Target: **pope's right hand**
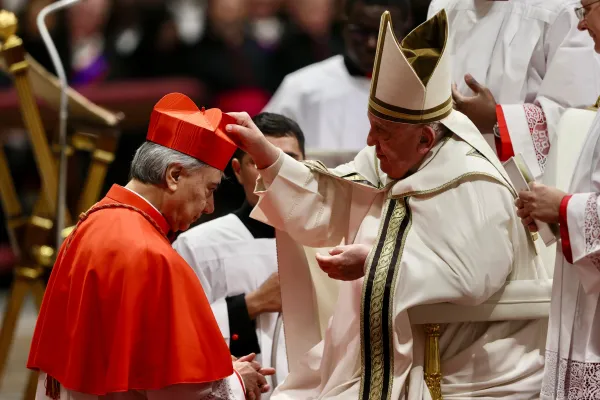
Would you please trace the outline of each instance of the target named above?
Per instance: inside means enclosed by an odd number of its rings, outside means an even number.
[[[250,155],[258,169],[264,169],[274,164],[277,160],[281,151],[268,141],[260,130],[256,126],[249,115],[244,112],[238,113],[236,112],[226,113],[236,119],[236,123],[226,125],[226,134],[235,142],[238,147]]]

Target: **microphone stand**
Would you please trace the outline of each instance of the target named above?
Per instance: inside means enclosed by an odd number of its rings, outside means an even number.
[[[69,7],[82,0],[59,0],[44,7],[37,16],[37,25],[42,38],[48,51],[59,79],[61,89],[59,115],[59,149],[60,153],[59,162],[59,174],[56,209],[56,252],[61,247],[63,239],[62,233],[65,223],[66,198],[67,180],[67,166],[66,145],[68,106],[67,90],[68,86],[66,74],[58,52],[45,23],[45,18],[50,14]]]

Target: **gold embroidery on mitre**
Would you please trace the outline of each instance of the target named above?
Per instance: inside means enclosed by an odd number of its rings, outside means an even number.
[[[387,11],[382,14],[370,91],[369,106],[369,111],[377,117],[394,122],[413,124],[429,123],[442,120],[452,112],[452,99],[450,91],[450,77],[448,76],[448,88],[428,87],[430,80],[438,68],[447,48],[448,38],[448,20],[444,9],[437,14],[410,32],[400,44],[394,33],[390,13]],[[377,92],[380,82],[380,73],[386,38],[388,31],[398,48],[404,62],[415,74],[407,74],[406,79],[419,79],[423,92],[423,103],[420,109],[411,109],[388,103],[377,97]],[[429,93],[440,90],[448,90],[448,97],[435,106],[426,109],[424,105]],[[407,97],[415,93],[407,93]]]

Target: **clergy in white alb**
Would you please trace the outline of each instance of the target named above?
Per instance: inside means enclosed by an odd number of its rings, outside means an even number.
[[[452,109],[450,59],[446,52],[448,25],[444,10],[414,30],[400,44],[394,36],[389,13],[383,13],[368,110],[371,127],[367,148],[360,152],[352,164],[329,171],[317,162],[298,163],[265,142],[246,114],[233,114],[239,124],[227,127],[230,136],[257,161],[261,176],[256,188],[261,198],[252,215],[289,234],[300,243],[313,247],[334,246],[343,241],[348,245],[343,252],[350,258],[356,257],[356,246],[371,246],[366,262],[358,265],[359,279],[355,279],[356,270],[327,272],[342,279],[338,300],[324,337],[290,363],[290,374],[274,393],[273,399],[431,399],[424,377],[424,336],[422,327],[411,324],[409,310],[422,305],[445,303],[478,307],[512,280],[548,281],[547,273],[536,257],[531,237],[519,222],[513,203],[516,195],[503,168],[475,126],[464,115]],[[464,399],[475,397],[514,399],[538,399],[543,369],[543,347],[547,324],[545,318],[531,320],[444,324],[440,342],[443,375],[442,390],[444,398]],[[285,296],[283,305],[288,353],[294,350],[292,340],[305,347],[302,336],[311,332],[292,332],[287,329],[301,313],[286,313]],[[296,310],[312,295],[298,296]],[[286,288],[282,280],[282,295],[295,287]]]
[[[597,308],[600,303],[600,210],[599,206],[600,188],[600,114],[597,113],[583,142],[568,189],[568,194],[559,189],[540,184],[534,186],[531,192],[522,192],[517,202],[518,213],[523,219],[523,223],[535,230],[534,219],[550,223],[559,223],[561,239],[557,251],[550,318],[546,348],[546,363],[541,398],[545,400],[567,399],[572,400],[596,399],[600,392],[600,315]],[[596,51],[600,50],[600,3],[593,0],[584,0],[577,12],[580,19],[579,28],[588,31],[594,40]],[[590,111],[577,110],[577,114],[569,111],[560,123],[568,132],[559,131],[559,148],[551,150],[558,153],[575,151],[564,144],[563,135],[581,136],[586,134],[577,128],[588,125]],[[560,157],[570,161],[573,157]],[[569,161],[564,166],[570,168]]]
[[[600,166],[597,159],[600,154],[600,120],[597,116],[586,140],[575,171],[568,194],[554,188],[539,184],[530,192],[521,193],[518,203],[519,213],[527,225],[533,224],[532,218],[549,223],[560,223],[561,246],[557,246],[557,253],[553,284],[552,304],[547,343],[545,372],[541,398],[545,400],[566,399],[595,399],[600,390],[600,316],[597,311],[600,300],[600,213],[599,209],[600,177]]]
[[[453,57],[453,80],[458,87],[455,93],[456,109],[468,116],[496,149],[502,162],[513,154],[522,153],[534,176],[538,178],[542,175],[548,158],[550,145],[555,139],[557,125],[564,109],[585,107],[594,104],[600,91],[600,64],[590,36],[577,30],[578,21],[573,10],[580,4],[575,0],[519,0],[499,1],[477,0],[432,0],[428,15],[433,15],[443,8],[448,13]]]
[[[380,15],[388,8],[397,22],[397,35],[401,38],[412,29],[412,15],[409,0],[348,0],[345,5],[345,20],[344,35],[345,53],[311,65],[286,76],[282,83],[264,110],[282,114],[296,121],[306,135],[306,142],[309,153],[314,150],[341,151],[349,151],[355,154],[365,146],[366,137],[369,130],[369,122],[364,111],[368,103],[370,80],[376,47]]]
[[[239,357],[253,353],[257,354],[257,360],[264,367],[273,367],[276,371],[275,379],[266,377],[272,389],[287,376],[287,361],[284,336],[281,330],[276,334],[278,316],[281,310],[281,300],[277,267],[275,231],[272,227],[249,217],[259,198],[253,193],[258,173],[251,156],[238,149],[232,161],[232,167],[239,183],[243,186],[246,197],[241,207],[232,213],[199,225],[181,234],[173,244],[174,249],[188,262],[199,278],[220,329],[233,355]],[[285,116],[269,113],[261,113],[252,119],[272,144],[294,159],[304,160],[304,136],[297,124]],[[272,353],[274,338],[279,336],[275,357]],[[269,399],[270,391],[262,394],[262,399]]]

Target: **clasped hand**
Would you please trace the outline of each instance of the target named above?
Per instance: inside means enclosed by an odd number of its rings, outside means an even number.
[[[235,369],[243,380],[246,390],[246,400],[256,400],[260,399],[262,393],[266,393],[271,389],[267,382],[265,376],[273,375],[276,371],[272,368],[264,368],[255,360],[256,354],[252,353],[238,359],[232,357],[234,370]]]

